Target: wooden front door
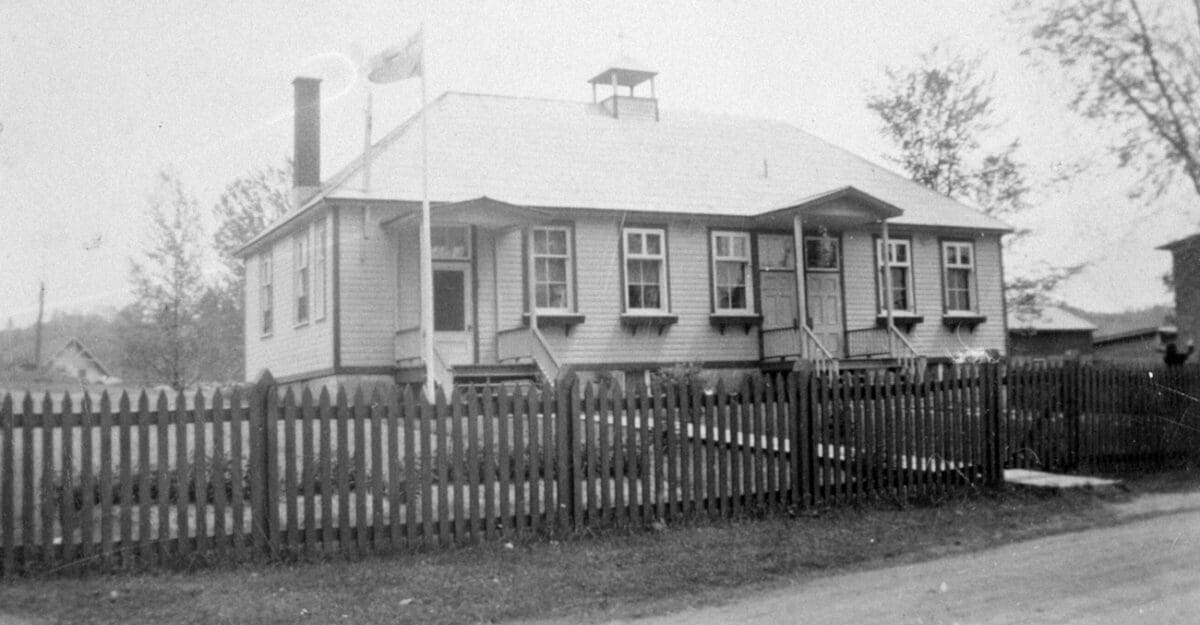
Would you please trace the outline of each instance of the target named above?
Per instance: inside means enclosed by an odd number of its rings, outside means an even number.
[[[474,363],[475,357],[474,349],[475,343],[472,321],[473,304],[471,294],[470,264],[460,262],[435,262],[433,269],[434,342],[445,363],[450,366]]]
[[[843,356],[843,342],[844,332],[841,296],[841,278],[839,272],[806,272],[806,292],[808,319],[812,332],[826,349],[839,358]]]

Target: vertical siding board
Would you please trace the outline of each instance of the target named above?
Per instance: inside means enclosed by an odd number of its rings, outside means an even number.
[[[0,427],[2,427],[3,447],[0,451],[0,547],[3,551],[3,556],[0,560],[0,578],[13,576],[17,569],[15,530],[15,482],[16,478],[14,456],[16,447],[14,440],[16,430],[12,396],[6,391],[0,401]],[[31,430],[27,418],[21,429],[22,439],[28,439]],[[24,516],[29,511],[22,511]]]

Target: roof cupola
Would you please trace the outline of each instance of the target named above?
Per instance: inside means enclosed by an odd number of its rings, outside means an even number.
[[[647,69],[645,65],[627,56],[621,56],[607,68],[588,81],[592,84],[593,102],[599,104],[615,118],[638,119],[657,121],[659,115],[654,83],[657,72]],[[635,88],[649,81],[649,94],[635,95]],[[600,85],[606,86],[611,90],[611,94],[603,100],[599,100],[600,93],[598,89]],[[628,89],[622,94],[622,88]]]

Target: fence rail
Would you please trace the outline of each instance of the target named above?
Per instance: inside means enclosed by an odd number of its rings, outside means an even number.
[[[641,525],[682,516],[729,517],[753,511],[831,505],[867,499],[937,493],[968,483],[999,484],[1004,466],[1064,467],[1155,464],[1197,448],[1194,396],[1200,388],[1198,372],[1127,372],[1079,367],[1006,369],[991,365],[950,369],[944,377],[863,373],[834,376],[796,372],[735,388],[702,389],[664,385],[530,387],[522,390],[472,388],[429,403],[407,391],[283,393],[266,378],[249,393],[193,397],[101,397],[97,404],[4,396],[0,402],[0,574],[11,575],[66,567],[126,567],[202,558],[234,560],[280,552],[363,553],[595,527]]]

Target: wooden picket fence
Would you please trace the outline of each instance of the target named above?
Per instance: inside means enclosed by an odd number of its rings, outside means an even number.
[[[1051,372],[984,366],[953,368],[918,379],[888,373],[827,375],[796,373],[711,391],[676,385],[584,386],[464,389],[428,402],[406,389],[300,392],[275,386],[268,376],[251,390],[212,395],[101,398],[73,406],[70,396],[0,400],[0,574],[240,560],[280,554],[357,554],[598,528],[645,525],[684,518],[735,516],[825,506],[876,498],[936,495],[967,484],[999,484],[1006,463],[1053,456],[1063,437],[1027,427],[1048,414],[1051,422],[1080,421],[1065,405],[1085,407],[1104,403],[1085,394],[1097,390],[1102,378],[1066,373],[1057,387]],[[1076,456],[1121,455],[1113,448],[1091,443],[1074,448]],[[1037,413],[1034,397],[1057,391],[1056,410]]]

